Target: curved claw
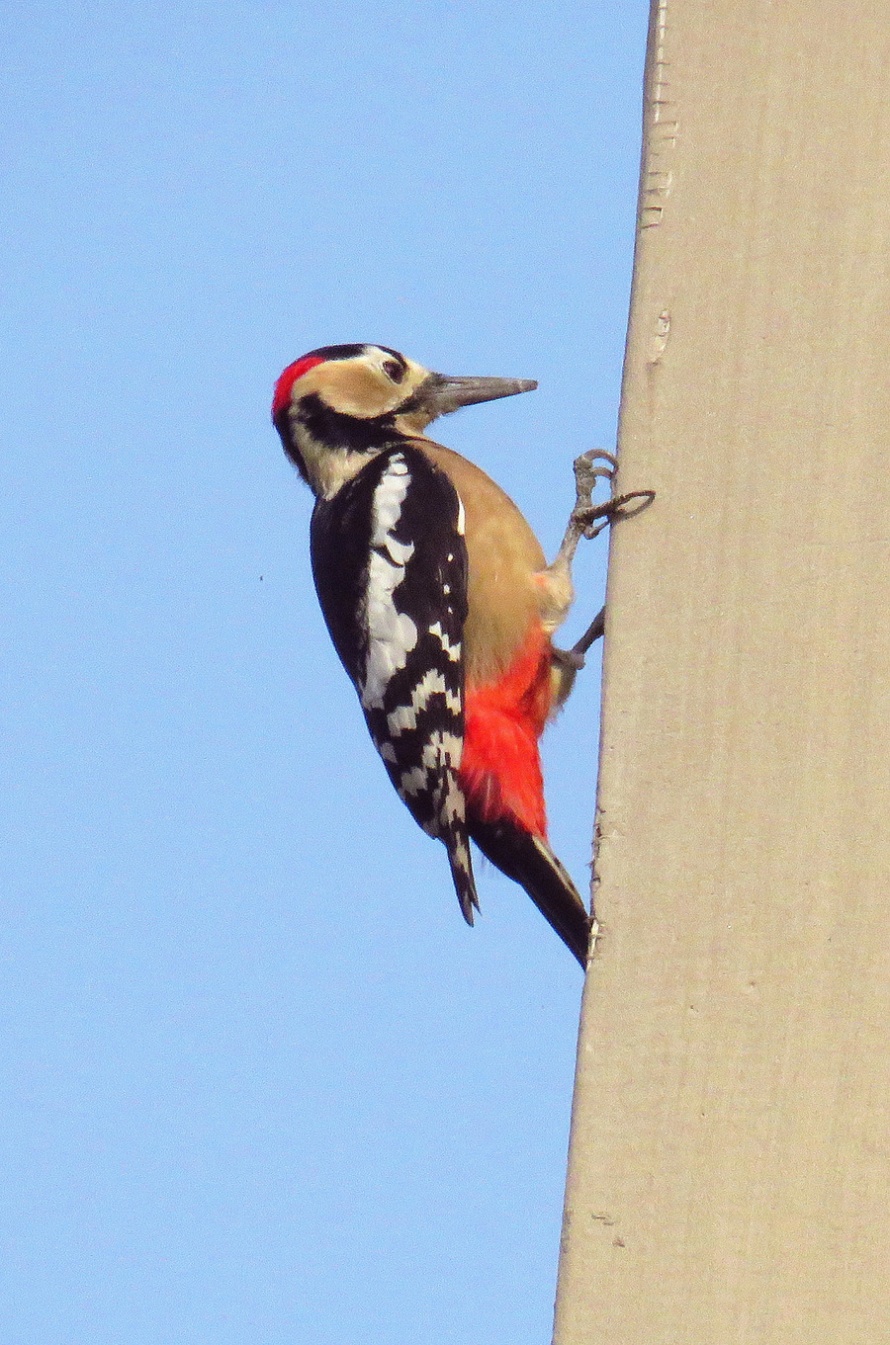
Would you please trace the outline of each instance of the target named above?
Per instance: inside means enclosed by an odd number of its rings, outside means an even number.
[[[613,454],[606,450],[595,448],[585,452],[575,459],[574,466],[576,473],[595,462],[599,460],[609,464],[613,472],[618,468],[618,458]]]
[[[591,505],[593,492],[599,479],[613,480],[618,460],[605,450],[592,449],[576,458],[573,465],[576,487],[576,508]]]
[[[618,519],[633,517],[650,506],[655,497],[655,492],[650,490],[642,490],[614,497],[603,505],[595,507],[591,512],[590,520],[584,530],[583,535],[587,540],[593,539],[602,531]],[[603,520],[596,526],[592,526],[596,520]],[[636,507],[630,508],[626,507],[636,502]]]
[[[645,489],[626,493],[620,496],[614,497],[609,503],[612,509],[612,513],[622,518],[628,518],[633,517],[642,512],[652,504],[656,497],[656,491],[649,489]],[[637,501],[636,507],[628,509],[627,506],[632,504]]]

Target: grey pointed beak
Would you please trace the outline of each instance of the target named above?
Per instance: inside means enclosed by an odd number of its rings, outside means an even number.
[[[418,387],[415,398],[433,418],[450,413],[464,406],[514,395],[537,389],[537,381],[486,377],[454,377],[433,373]]]

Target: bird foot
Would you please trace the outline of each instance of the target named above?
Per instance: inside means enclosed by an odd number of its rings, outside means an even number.
[[[556,561],[570,566],[581,537],[591,540],[618,518],[632,516],[648,506],[654,498],[654,491],[638,491],[616,496],[612,495],[603,503],[594,503],[593,496],[599,479],[608,481],[611,490],[618,464],[615,455],[601,449],[591,449],[574,460],[576,499]]]
[[[632,516],[648,506],[655,497],[653,491],[638,491],[615,496],[601,504],[594,504],[592,497],[599,479],[607,480],[611,488],[618,465],[617,457],[605,450],[593,449],[579,456],[573,463],[576,486],[576,500],[569,522],[567,537],[572,533],[576,534],[575,546],[580,537],[591,540],[617,518]]]
[[[564,576],[569,597],[564,606],[567,611],[572,596],[570,578],[571,566],[580,538],[592,539],[617,519],[631,517],[648,507],[656,497],[654,491],[646,490],[611,496],[604,503],[595,503],[593,497],[598,482],[605,479],[612,488],[618,465],[617,458],[605,450],[592,448],[574,460],[576,499],[555,563],[550,568],[551,574]],[[570,650],[553,649],[554,660],[565,672],[566,696],[577,671],[584,667],[586,654],[592,644],[604,634],[605,612],[603,607],[585,632]]]

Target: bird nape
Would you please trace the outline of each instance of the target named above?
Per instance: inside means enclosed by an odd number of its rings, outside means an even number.
[[[276,383],[272,417],[286,453],[316,496],[311,525],[311,564],[320,605],[335,648],[357,691],[369,730],[396,790],[424,831],[444,842],[462,914],[470,925],[478,905],[469,839],[508,876],[522,886],[582,966],[586,965],[592,920],[573,882],[549,846],[538,738],[569,693],[587,646],[603,631],[601,613],[572,651],[558,650],[551,639],[573,602],[571,565],[580,537],[595,535],[633,496],[594,506],[591,493],[598,477],[613,477],[612,456],[595,450],[576,460],[577,499],[560,550],[551,565],[517,505],[477,465],[427,437],[424,430],[435,418],[464,406],[533,390],[534,380],[440,376],[386,346],[354,344],[317,348],[287,367]]]

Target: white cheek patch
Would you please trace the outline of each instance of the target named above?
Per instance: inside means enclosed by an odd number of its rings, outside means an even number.
[[[415,551],[414,544],[400,542],[391,534],[399,520],[403,503],[410,485],[410,475],[403,456],[397,455],[392,458],[375,491],[372,504],[372,536],[367,589],[368,654],[361,700],[364,709],[382,708],[385,690],[393,675],[406,666],[408,656],[417,644],[418,632],[415,622],[396,608],[393,595],[405,576],[405,567]]]

